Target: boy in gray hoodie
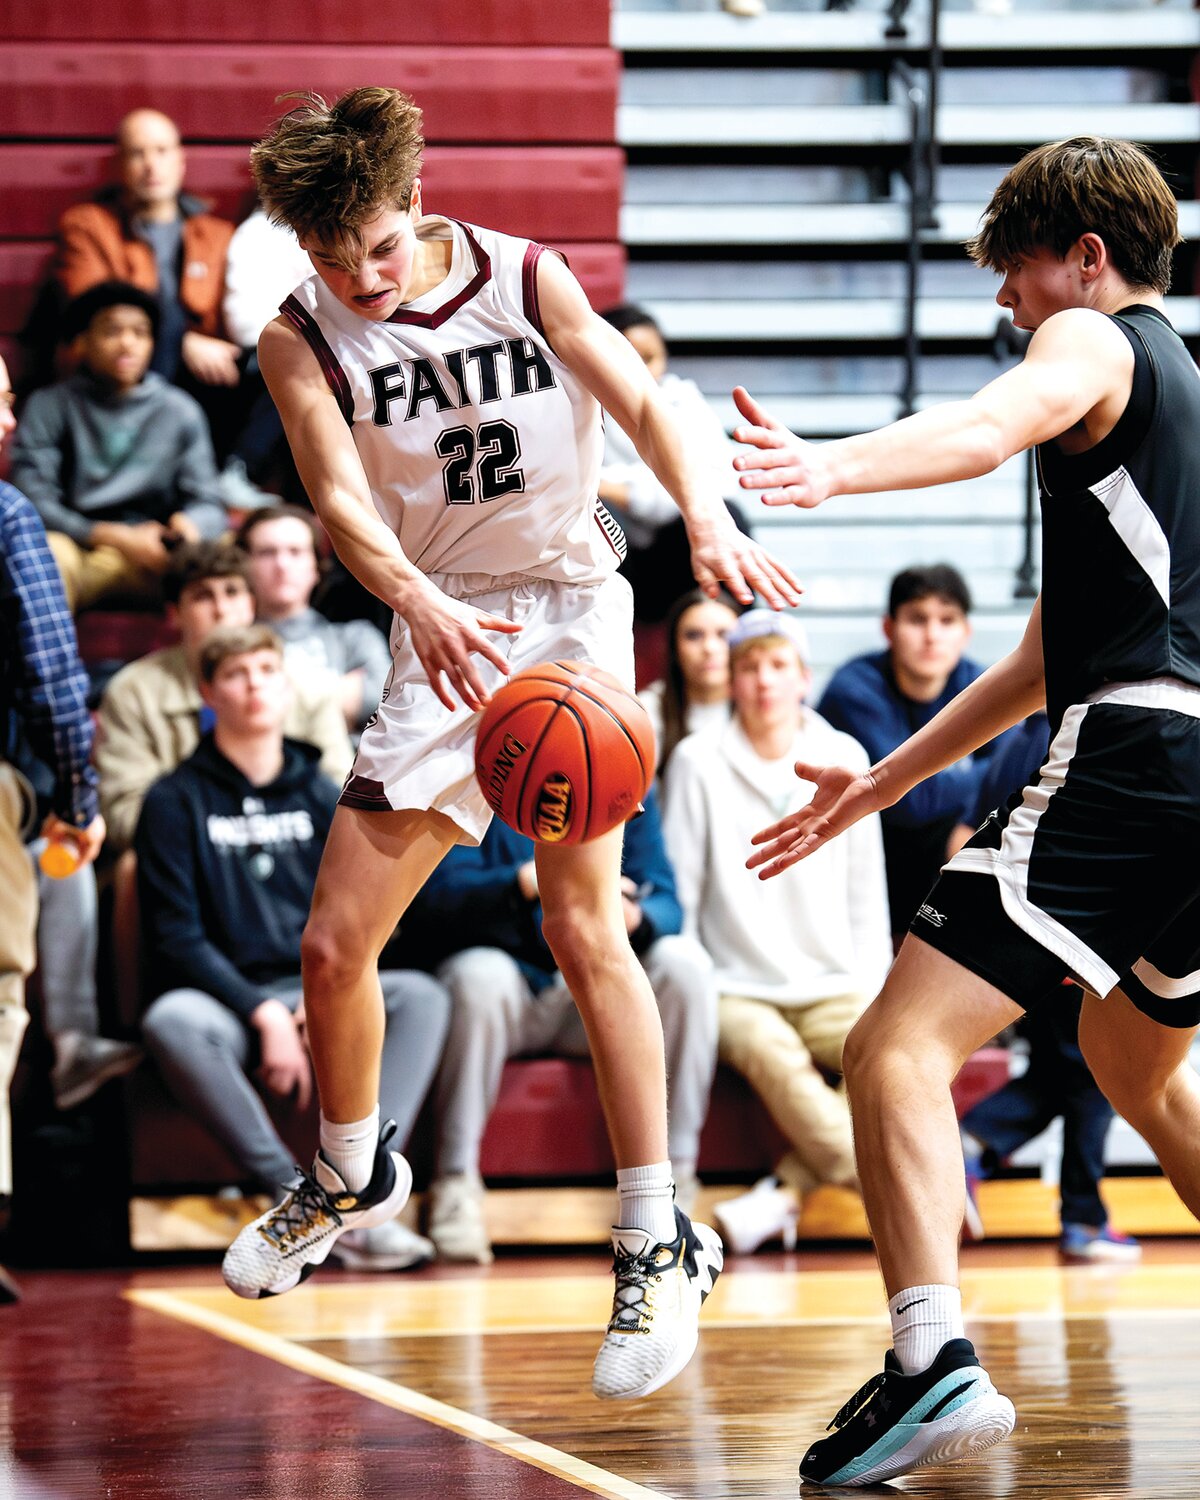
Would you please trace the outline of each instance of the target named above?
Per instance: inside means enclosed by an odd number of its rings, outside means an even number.
[[[149,370],[159,319],[158,299],[127,282],[109,281],[94,286],[71,303],[64,316],[64,332],[79,363],[72,377],[30,395],[12,457],[12,481],[28,496],[42,516],[73,612],[112,598],[155,599],[172,546],[220,535],[228,521],[218,496],[216,467],[207,421],[197,401]]]

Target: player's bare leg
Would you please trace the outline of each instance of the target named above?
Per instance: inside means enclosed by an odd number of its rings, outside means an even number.
[[[950,1085],[968,1056],[1022,1013],[997,989],[910,934],[905,941],[881,994],[849,1034],[843,1054],[863,1196],[888,1293],[895,1348],[887,1356],[884,1370],[839,1412],[834,1435],[813,1444],[800,1464],[803,1478],[837,1486],[876,1484],[921,1465],[944,1462],[990,1445],[1010,1433],[1015,1418],[1011,1402],[996,1392],[963,1334],[956,1251],[966,1201],[962,1152]]]
[[[414,895],[458,836],[457,826],[438,812],[370,812],[338,807],[327,840],[302,945],[306,1021],[321,1103],[321,1144],[311,1174],[301,1172],[282,1201],[240,1232],[224,1258],[223,1273],[229,1288],[246,1297],[274,1296],[295,1286],[323,1262],[341,1232],[386,1223],[401,1210],[411,1190],[412,1172],[403,1156],[386,1148],[391,1130],[380,1131],[377,1103],[385,1013],[377,969],[379,953]]]
[[[425,811],[369,812],[338,806],[326,843],[302,944],[305,1015],[323,1116],[334,1121],[359,1120],[377,1106],[384,1023],[384,1009],[377,968],[379,955],[414,896],[461,834],[456,824],[440,813]]]
[[[594,1368],[593,1390],[604,1398],[638,1398],[660,1388],[684,1368],[696,1346],[699,1310],[724,1262],[719,1237],[707,1225],[693,1225],[673,1204],[667,1141],[665,1066],[661,1025],[651,987],[629,944],[619,891],[622,828],[579,846],[538,845],[536,856],[544,935],[577,1004],[589,1038],[600,1095],[618,1168],[619,1221],[613,1232],[616,1285],[612,1316]]]
[[[538,844],[535,855],[543,914],[543,934],[577,1004],[589,1038],[601,1101],[618,1169],[667,1160],[666,1089],[662,1028],[650,983],[628,942],[620,895],[620,862],[624,828],[618,828],[598,839],[575,846]]]
[[[1117,989],[1103,1000],[1086,994],[1079,1025],[1080,1046],[1098,1084],[1115,1109],[1145,1138],[1175,1189],[1193,1213],[1200,1214],[1200,1082],[1187,1059],[1197,1029],[1166,1027],[1139,1012],[1123,992]]]

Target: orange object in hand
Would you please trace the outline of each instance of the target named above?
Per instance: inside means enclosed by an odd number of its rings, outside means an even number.
[[[80,867],[79,848],[74,842],[66,839],[53,839],[48,841],[39,858],[39,864],[43,874],[55,879],[64,879],[77,872]]]

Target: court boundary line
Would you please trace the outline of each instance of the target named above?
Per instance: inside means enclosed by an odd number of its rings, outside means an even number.
[[[180,1321],[291,1368],[457,1434],[607,1500],[672,1500],[665,1492],[653,1490],[476,1415],[379,1376],[355,1368],[292,1339],[253,1327],[231,1315],[183,1301],[172,1292],[148,1289],[126,1289],[124,1298],[143,1308]]]

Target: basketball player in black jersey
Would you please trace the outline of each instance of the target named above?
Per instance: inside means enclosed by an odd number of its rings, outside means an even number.
[[[1040,779],[993,813],[942,873],[912,924],[882,992],[852,1032],[844,1052],[862,1187],[889,1296],[895,1348],[805,1456],[800,1475],[817,1484],[869,1485],[991,1445],[1012,1431],[1013,1405],[995,1390],[964,1335],[956,1251],[964,1205],[963,1162],[949,1086],[967,1056],[1032,1006],[1061,1004],[1067,974],[1088,990],[1080,1025],[1081,1048],[1108,1098],[1149,1142],[1184,1201],[1200,1214],[1200,1088],[1186,1058],[1200,1015],[1200,864],[1180,856],[1200,838],[1200,395],[1198,370],[1163,313],[1173,248],[1179,243],[1175,200],[1160,173],[1142,150],[1122,141],[1082,137],[1033,150],[1000,183],[968,252],[1004,278],[997,300],[1032,337],[1024,361],[967,400],[937,406],[876,432],[815,446],[800,442],[741,390],[735,396],[747,423],[734,435],[759,451],[737,458],[743,484],[770,505],[812,507],[837,494],[913,488],[980,476],[1029,446],[1037,449],[1043,528],[1043,589],[1021,643],[898,749],[863,774],[839,767],[796,767],[818,786],[810,806],[757,835],[749,864],[767,879],[1045,704],[1054,736]]]

